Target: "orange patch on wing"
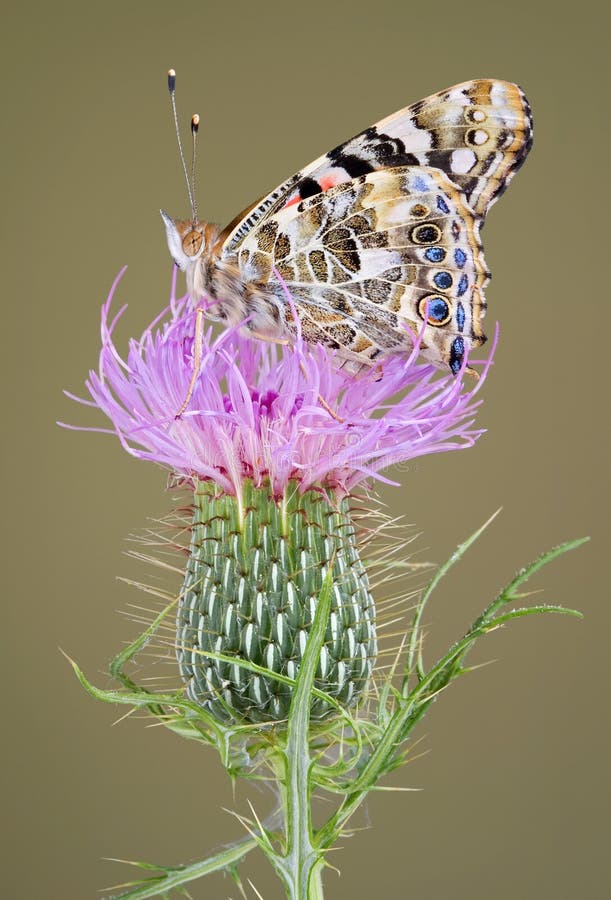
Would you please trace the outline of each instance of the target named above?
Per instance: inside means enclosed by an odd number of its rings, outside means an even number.
[[[321,192],[324,192],[331,188],[336,186],[339,182],[336,176],[328,175],[320,178],[318,182],[321,188]],[[285,209],[293,205],[302,199],[298,191],[284,206]]]
[[[323,192],[329,189],[339,183],[335,176],[329,175],[323,177],[319,179],[319,183]]]

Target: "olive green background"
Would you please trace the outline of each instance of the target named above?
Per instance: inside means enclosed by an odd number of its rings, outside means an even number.
[[[133,874],[102,856],[172,863],[197,859],[241,830],[222,806],[247,811],[244,793],[235,798],[214,756],[136,718],[114,724],[123,711],[96,703],[82,692],[58,648],[66,649],[103,686],[107,660],[135,630],[116,610],[147,599],[114,578],[148,576],[123,555],[126,536],[171,508],[163,469],[132,460],[112,437],[61,431],[54,421],[103,425],[100,418],[62,397],[62,387],[82,393],[83,378],[98,358],[100,306],[120,266],[130,264],[117,298],[130,306],[119,341],[139,332],[168,297],[170,269],[158,208],[186,215],[187,204],[169,113],[164,74],[170,65],[179,71],[179,104],[185,123],[194,110],[202,115],[199,192],[202,215],[224,221],[315,156],[396,109],[459,81],[485,75],[518,81],[534,108],[536,141],[531,158],[492,213],[485,231],[486,255],[495,276],[489,290],[488,332],[500,321],[500,342],[478,420],[489,431],[471,451],[427,457],[395,472],[402,487],[382,489],[390,510],[415,525],[419,558],[440,560],[501,505],[504,512],[442,587],[428,613],[429,659],[459,632],[516,568],[556,542],[590,533],[594,541],[537,577],[538,599],[581,607],[585,621],[552,617],[523,621],[487,639],[473,660],[494,663],[465,678],[440,700],[422,725],[415,761],[392,780],[419,792],[375,794],[357,823],[360,830],[329,858],[343,873],[327,875],[328,898],[566,898],[608,897],[609,807],[608,636],[611,623],[607,585],[609,281],[608,181],[609,113],[603,85],[609,15],[602,4],[496,3],[285,2],[287,3],[27,3],[7,5],[3,16],[2,179],[4,456],[3,545],[8,576],[3,615],[4,862],[0,896],[18,900],[81,900]],[[266,862],[253,856],[243,869],[266,900],[282,896]],[[192,885],[193,898],[237,896],[237,887],[219,877]],[[254,795],[258,809],[266,809],[266,795]]]

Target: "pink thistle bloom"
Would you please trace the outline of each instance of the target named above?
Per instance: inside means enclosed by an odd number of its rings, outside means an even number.
[[[193,372],[195,314],[188,297],[176,299],[174,277],[170,304],[137,339],[131,339],[126,361],[121,358],[113,341],[113,331],[125,307],[111,318],[111,307],[121,272],[101,310],[102,345],[98,372],[91,371],[86,386],[93,401],[78,401],[101,409],[112,422],[113,429],[93,429],[116,434],[126,450],[135,457],[161,463],[185,480],[212,479],[227,493],[238,494],[245,477],[258,486],[268,480],[275,495],[280,495],[290,480],[297,480],[303,491],[321,485],[346,494],[364,479],[376,478],[393,484],[379,473],[388,466],[424,455],[471,446],[483,431],[473,428],[474,414],[481,401],[474,399],[484,379],[467,390],[463,380],[465,366],[457,376],[442,373],[432,365],[418,361],[418,340],[412,354],[397,355],[357,377],[339,368],[333,351],[298,340],[289,348],[246,337],[233,327],[216,336],[208,325],[204,330],[201,368],[189,405],[180,419],[175,416],[186,396]]]

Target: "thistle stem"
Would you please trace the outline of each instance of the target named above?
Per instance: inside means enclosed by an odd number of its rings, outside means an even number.
[[[310,782],[309,773],[310,765],[309,750],[306,737],[305,746],[297,747],[289,741],[285,759],[286,763],[285,822],[287,841],[287,854],[282,860],[279,870],[283,879],[288,900],[323,900],[322,873],[322,863],[319,852],[312,843]]]
[[[327,571],[298,675],[288,718],[285,749],[282,755],[282,799],[284,811],[286,850],[283,856],[267,851],[267,854],[283,881],[288,900],[323,900],[322,871],[324,863],[321,850],[314,844],[311,823],[311,784],[310,731],[310,699],[331,606],[332,567]]]

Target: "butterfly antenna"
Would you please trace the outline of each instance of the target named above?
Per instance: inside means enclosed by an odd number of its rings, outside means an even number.
[[[174,69],[168,70],[168,84],[177,140],[178,144],[179,152],[184,174],[190,203],[194,221],[197,221],[196,209],[193,191],[190,180],[184,155],[180,134],[176,104],[175,95],[176,74]]]
[[[193,114],[191,121],[192,147],[191,172],[191,192],[194,220],[194,225],[198,220],[198,214],[196,196],[196,161],[197,139],[200,119],[198,114]]]

